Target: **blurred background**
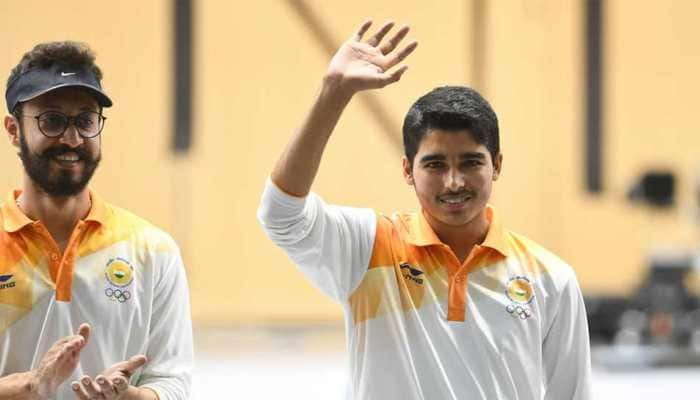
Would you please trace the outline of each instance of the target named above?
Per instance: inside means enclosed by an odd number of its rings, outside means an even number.
[[[436,86],[454,84],[474,86],[489,100],[499,116],[505,166],[492,199],[508,227],[545,245],[574,266],[587,302],[593,347],[596,399],[675,397],[700,388],[700,282],[696,252],[700,229],[700,122],[696,115],[700,99],[700,54],[698,50],[700,3],[693,0],[666,2],[650,0],[442,0],[431,4],[418,0],[346,1],[298,0],[125,0],[109,2],[25,0],[21,2],[0,1],[0,68],[7,76],[23,54],[39,41],[81,40],[93,47],[105,76],[103,85],[114,101],[103,134],[103,162],[91,185],[105,198],[144,217],[171,233],[181,246],[190,281],[197,356],[194,397],[342,399],[346,369],[341,308],[312,287],[260,230],[255,216],[260,193],[272,165],[310,105],[332,53],[368,16],[378,23],[389,19],[412,26],[409,37],[419,41],[419,48],[408,60],[410,69],[396,86],[358,96],[346,111],[330,143],[314,187],[328,202],[371,207],[386,213],[417,208],[415,196],[401,178],[401,123],[406,110],[418,97]],[[9,143],[0,147],[0,190],[8,191],[21,184],[21,165]]]

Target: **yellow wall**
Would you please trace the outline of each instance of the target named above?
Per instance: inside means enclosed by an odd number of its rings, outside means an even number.
[[[35,42],[68,38],[86,41],[95,49],[106,76],[105,86],[115,102],[104,132],[104,161],[92,185],[112,202],[138,213],[173,233],[183,249],[190,277],[194,317],[199,324],[254,323],[336,320],[341,309],[312,288],[262,233],[254,217],[259,195],[270,168],[312,100],[330,56],[300,16],[293,1],[195,1],[195,49],[194,146],[190,154],[177,158],[169,152],[171,122],[171,1],[69,2],[69,6],[36,0],[19,3],[0,2],[1,71],[8,71]],[[691,191],[700,174],[697,153],[700,143],[693,106],[698,104],[700,58],[692,50],[700,29],[693,20],[700,7],[691,1],[676,2],[661,11],[657,2],[610,1],[606,10],[605,192],[593,197],[583,190],[583,2],[572,0],[522,0],[503,2],[484,1],[486,46],[480,87],[499,115],[505,159],[503,178],[497,183],[494,201],[510,227],[545,244],[573,264],[587,292],[627,292],[638,282],[647,252],[656,246],[689,248],[697,239]],[[418,96],[440,84],[475,84],[472,33],[473,1],[446,0],[430,6],[425,1],[334,1],[310,0],[302,2],[320,19],[336,44],[347,37],[365,17],[411,23],[419,48],[409,60],[410,69],[400,83],[374,94],[394,123],[391,139],[359,100],[349,106],[331,141],[314,189],[331,202],[372,207],[385,212],[416,207],[413,194],[400,177],[400,125],[405,111]],[[680,173],[679,207],[669,213],[650,213],[625,201],[625,192],[641,169],[656,165],[667,166]],[[0,149],[0,188],[4,192],[19,184],[20,164],[9,145]]]

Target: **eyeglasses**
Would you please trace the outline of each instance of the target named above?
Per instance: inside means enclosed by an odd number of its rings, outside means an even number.
[[[55,111],[47,111],[35,116],[29,115],[23,115],[23,117],[33,118],[37,120],[39,129],[46,137],[53,138],[59,137],[64,134],[71,122],[76,128],[80,136],[87,139],[96,137],[102,132],[106,118],[100,112],[92,111],[88,111],[82,112],[74,116],[69,116],[63,113]]]

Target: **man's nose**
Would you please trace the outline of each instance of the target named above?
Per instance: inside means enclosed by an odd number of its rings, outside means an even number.
[[[60,139],[60,142],[72,148],[80,146],[84,141],[77,128],[73,122],[71,121],[63,134]]]
[[[457,191],[463,188],[465,184],[465,180],[464,173],[457,168],[453,168],[448,171],[446,179],[446,186],[448,190],[453,191]]]

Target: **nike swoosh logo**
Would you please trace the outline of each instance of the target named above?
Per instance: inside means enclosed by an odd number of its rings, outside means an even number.
[[[76,72],[61,72],[61,76],[64,77],[75,75],[76,75]]]

